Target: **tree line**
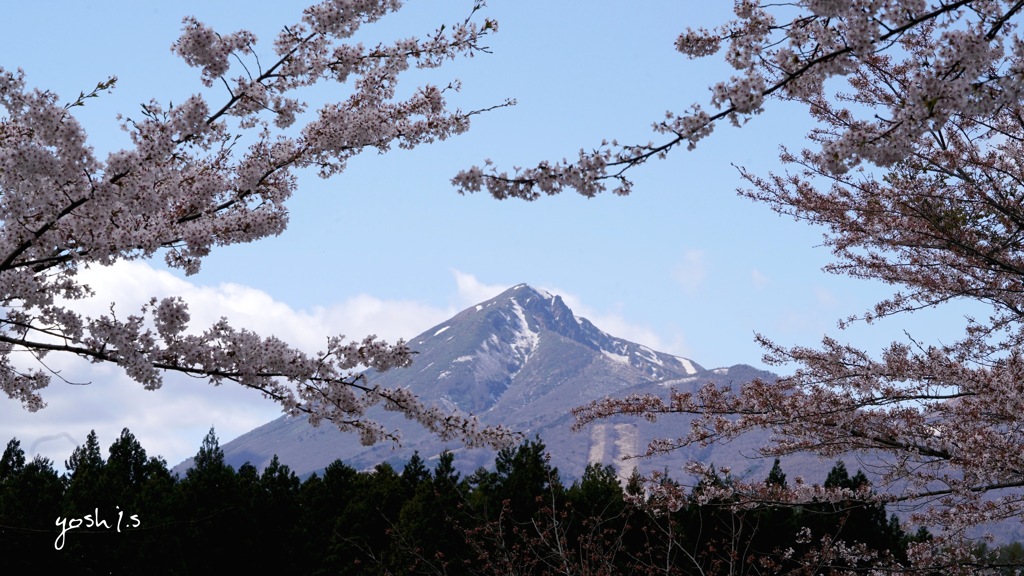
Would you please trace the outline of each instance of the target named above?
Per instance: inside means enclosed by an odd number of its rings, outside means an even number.
[[[87,574],[220,574],[230,572],[312,574],[756,574],[788,572],[812,565],[820,573],[865,569],[878,560],[906,565],[908,543],[931,537],[924,529],[911,534],[876,501],[854,497],[798,506],[736,507],[706,480],[688,490],[664,474],[646,482],[636,473],[623,484],[612,466],[589,465],[582,477],[567,483],[550,464],[543,442],[533,439],[498,453],[494,467],[463,476],[455,470],[453,453],[443,452],[431,465],[416,453],[400,470],[386,462],[363,472],[338,461],[302,480],[276,457],[262,472],[248,462],[236,469],[228,465],[212,428],[183,478],[171,472],[163,458],[149,456],[129,429],[124,429],[104,457],[95,431],[65,461],[66,473],[58,474],[50,460],[38,456],[28,462],[18,439],[9,441],[0,460],[0,559],[4,573],[24,573],[49,568]],[[851,475],[840,460],[825,479],[825,488],[846,488],[854,496],[870,484],[862,472]],[[764,484],[784,488],[788,481],[777,460]],[[726,472],[714,480],[722,486],[733,480]]]

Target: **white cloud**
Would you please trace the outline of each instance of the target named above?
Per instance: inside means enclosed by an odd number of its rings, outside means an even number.
[[[688,292],[695,292],[705,281],[707,274],[707,268],[705,258],[705,252],[695,249],[688,249],[684,251],[681,263],[676,266],[673,272],[673,279]]]
[[[166,375],[163,388],[152,392],[126,377],[118,366],[92,363],[74,356],[52,354],[45,359],[49,367],[71,382],[88,384],[68,384],[55,377],[42,396],[49,406],[36,413],[25,412],[17,402],[0,397],[0,443],[17,436],[29,457],[39,454],[49,458],[60,468],[75,446],[84,442],[88,430],[95,429],[105,450],[125,427],[130,429],[150,455],[163,455],[172,466],[195,453],[208,429],[214,425],[222,444],[281,415],[277,405],[254,391],[229,383],[215,387],[202,380],[176,374]],[[306,310],[295,309],[259,289],[235,284],[200,286],[141,262],[121,262],[114,266],[81,271],[82,279],[94,288],[96,297],[75,304],[83,313],[94,316],[109,313],[110,302],[116,302],[118,316],[135,313],[149,297],[181,296],[189,305],[192,327],[200,331],[224,316],[236,327],[245,327],[266,335],[273,334],[311,353],[321,348],[327,335],[344,334],[356,339],[372,333],[389,340],[409,339],[459,312],[454,306],[436,306],[416,300],[385,300],[363,293],[329,305]],[[607,332],[662,351],[683,355],[687,353],[681,336],[667,343],[652,328],[627,321],[620,313],[593,310],[574,296],[553,289],[578,314],[586,317]],[[463,307],[491,298],[506,289],[504,285],[483,283],[471,274],[453,270],[456,298]],[[18,360],[28,366],[29,356]]]
[[[484,284],[478,280],[471,274],[465,273],[455,269],[451,269],[456,281],[461,306],[468,306],[491,299],[511,287],[511,285],[492,284],[492,285]]]
[[[316,316],[322,316],[326,326],[342,327],[345,334],[357,339],[369,334],[375,334],[384,339],[393,340],[400,338],[408,340],[422,332],[454,315],[458,311],[451,307],[440,308],[412,300],[383,300],[367,294],[361,294],[349,298],[338,304],[316,310]]]
[[[756,269],[751,269],[751,280],[755,289],[760,290],[764,288],[769,282],[768,277]]]
[[[265,335],[273,334],[302,349],[313,352],[322,347],[327,336],[341,334],[357,340],[371,333],[388,340],[407,339],[455,314],[454,308],[439,308],[411,300],[383,300],[367,294],[357,294],[337,303],[308,310],[297,310],[256,288],[230,283],[214,286],[198,286],[162,270],[156,270],[141,262],[122,262],[113,267],[89,270],[81,274],[83,281],[92,286],[98,295],[78,307],[86,313],[97,314],[107,313],[110,302],[117,302],[118,309],[125,313],[136,310],[149,297],[180,296],[189,306],[192,327],[201,330],[226,316],[235,327],[244,327]]]
[[[791,305],[775,310],[777,337],[784,335],[791,338],[794,343],[798,341],[802,344],[814,344],[819,340],[822,334],[827,334],[835,331],[837,318],[836,313],[839,307],[839,300],[834,292],[822,286],[811,286],[806,299],[806,305],[797,307]]]
[[[603,331],[620,338],[644,345],[655,350],[685,357],[689,354],[689,348],[686,344],[684,336],[680,334],[674,335],[670,340],[666,340],[651,327],[629,321],[617,311],[611,312],[604,312],[592,309],[581,301],[577,296],[556,288],[545,287],[544,289],[553,294],[559,295],[576,316],[585,318]]]
[[[52,354],[45,359],[48,366],[70,381],[89,385],[69,385],[56,377],[42,395],[48,406],[37,413],[27,413],[18,403],[0,397],[0,443],[17,436],[29,457],[37,453],[51,458],[59,467],[92,428],[96,430],[104,447],[109,446],[127,426],[151,455],[164,455],[172,466],[195,452],[212,424],[223,443],[280,415],[279,406],[255,392],[230,383],[215,387],[202,380],[176,374],[167,375],[162,389],[148,392],[113,365],[91,363],[73,356]],[[136,312],[149,297],[180,296],[189,306],[192,329],[201,330],[226,316],[234,327],[244,327],[265,335],[273,334],[310,353],[322,349],[326,336],[342,334],[359,339],[371,333],[388,340],[408,339],[455,314],[454,307],[443,308],[411,300],[385,300],[361,293],[334,304],[300,311],[255,288],[234,284],[202,287],[141,262],[122,262],[110,267],[95,267],[81,272],[81,279],[92,287],[97,296],[75,304],[77,309],[90,316],[109,314],[110,302],[117,302],[116,313],[122,317]],[[472,276],[464,275],[471,286]],[[27,365],[31,358],[19,359]]]
[[[818,286],[813,288],[815,299],[820,306],[827,308],[833,308],[837,305],[838,301],[835,295],[827,289],[823,287]]]

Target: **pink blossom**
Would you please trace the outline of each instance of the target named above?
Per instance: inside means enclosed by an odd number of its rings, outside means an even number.
[[[330,336],[323,351],[310,355],[278,339],[234,328],[224,320],[204,329],[191,326],[188,304],[179,299],[152,300],[133,314],[112,306],[109,314],[94,318],[76,314],[72,301],[90,295],[89,287],[77,281],[79,268],[162,255],[167,264],[194,275],[215,246],[249,242],[284,231],[289,216],[284,202],[296,191],[295,170],[314,167],[325,177],[342,172],[348,160],[365,150],[386,151],[393,147],[410,148],[465,132],[472,112],[451,111],[444,94],[459,87],[424,86],[408,99],[395,98],[398,76],[412,67],[428,68],[482,51],[480,40],[497,29],[495,22],[472,19],[437,29],[424,40],[405,39],[369,47],[347,41],[354,31],[401,7],[397,0],[330,0],[306,9],[301,22],[285,27],[274,42],[276,60],[256,60],[256,37],[247,31],[222,34],[189,17],[171,50],[198,71],[204,86],[223,83],[225,91],[217,103],[197,94],[173,107],[151,100],[138,115],[122,119],[133,146],[97,159],[73,113],[75,106],[115,86],[114,77],[65,107],[52,93],[29,89],[22,73],[0,69],[0,223],[0,295],[4,308],[0,341],[0,389],[30,410],[40,410],[50,375],[45,368],[21,372],[10,363],[11,353],[29,350],[39,359],[49,353],[75,354],[95,362],[113,362],[146,388],[159,389],[167,372],[193,375],[217,384],[229,381],[260,391],[290,414],[308,414],[313,424],[326,420],[370,443],[398,436],[366,417],[366,409],[378,404],[406,415],[443,438],[458,438],[471,445],[502,445],[514,436],[504,428],[484,428],[468,415],[425,405],[404,390],[378,388],[362,372],[407,367],[413,358],[405,342],[387,343],[370,336],[359,341]],[[302,87],[331,82],[348,84],[351,96],[342,102],[307,102],[296,96]],[[287,131],[309,109],[316,110],[301,128]]]

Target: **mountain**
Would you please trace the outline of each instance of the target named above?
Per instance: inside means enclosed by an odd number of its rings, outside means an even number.
[[[586,319],[575,316],[560,297],[521,283],[489,300],[468,308],[410,340],[409,345],[418,353],[411,368],[368,374],[369,380],[390,387],[408,387],[422,399],[476,414],[484,424],[503,424],[530,437],[540,436],[564,481],[579,478],[589,462],[614,465],[623,479],[636,467],[644,474],[660,470],[681,481],[687,478],[682,468],[690,459],[730,468],[734,477],[749,480],[763,480],[773,462],[757,457],[757,449],[768,443],[768,432],[750,432],[728,443],[689,447],[656,458],[622,460],[623,456],[642,453],[651,439],[683,437],[692,417],[675,415],[650,422],[642,418],[620,416],[594,423],[578,433],[571,432],[571,409],[601,398],[651,393],[666,396],[670,388],[691,392],[708,383],[737,385],[758,378],[772,382],[777,376],[743,364],[709,370],[689,359],[663,353],[603,332]],[[263,470],[275,454],[301,477],[320,470],[338,458],[358,469],[368,469],[387,460],[400,469],[416,450],[429,462],[447,448],[456,454],[454,464],[464,475],[493,464],[495,450],[466,449],[455,443],[446,444],[398,414],[375,408],[370,417],[403,434],[403,448],[385,444],[362,447],[356,434],[340,432],[328,423],[313,428],[304,417],[280,417],[223,445],[226,461],[236,468],[247,461]],[[802,476],[810,483],[821,483],[835,462],[800,453],[783,459],[782,466],[788,477]],[[1019,520],[1012,519],[983,527],[1002,543],[1022,540]],[[851,472],[861,468],[873,479],[872,456],[849,455],[846,463]],[[173,469],[181,475],[192,464],[189,459]]]
[[[741,383],[755,378],[774,379],[774,375],[743,365],[708,370],[691,360],[654,350],[603,332],[586,319],[575,316],[560,297],[522,283],[489,300],[468,308],[408,342],[418,354],[410,368],[369,375],[372,381],[388,387],[407,387],[426,401],[476,414],[484,424],[502,424],[544,441],[563,477],[578,478],[590,461],[616,465],[624,477],[638,464],[642,472],[666,469],[681,475],[680,468],[690,457],[732,467],[735,474],[764,477],[772,463],[750,458],[759,444],[758,439],[709,448],[695,448],[653,460],[621,460],[622,455],[641,453],[651,438],[664,436],[677,437],[689,427],[687,417],[665,418],[653,423],[637,418],[616,418],[594,424],[579,433],[571,432],[571,409],[599,398],[637,393],[666,393],[669,386],[692,390],[706,383]],[[404,447],[397,449],[389,444],[363,447],[354,434],[345,434],[327,424],[314,428],[302,417],[281,417],[222,445],[227,462],[237,467],[248,460],[261,469],[276,454],[299,475],[316,472],[338,458],[361,470],[386,460],[402,465],[416,449],[427,460],[447,448],[456,453],[455,464],[465,473],[493,463],[494,450],[464,448],[455,443],[444,444],[397,413],[374,409],[372,416],[391,428],[401,430]]]

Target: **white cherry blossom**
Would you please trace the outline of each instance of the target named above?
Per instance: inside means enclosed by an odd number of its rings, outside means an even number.
[[[785,172],[763,175],[739,168],[751,188],[740,192],[784,215],[821,226],[834,259],[826,271],[885,282],[896,291],[873,308],[845,319],[841,325],[909,313],[963,298],[988,307],[989,315],[968,320],[961,339],[930,343],[913,334],[878,351],[865,351],[828,336],[815,346],[782,346],[760,335],[769,364],[798,368],[775,383],[757,381],[721,388],[709,384],[693,392],[605,399],[578,409],[579,424],[623,414],[655,419],[670,414],[691,414],[694,423],[676,438],[654,441],[647,452],[650,456],[689,445],[729,441],[752,430],[771,432],[765,456],[810,452],[825,458],[868,454],[891,506],[905,506],[914,522],[929,526],[937,538],[915,546],[912,567],[883,567],[888,571],[982,574],[984,560],[972,556],[971,531],[997,520],[1024,521],[1024,164],[1024,39],[1019,35],[1024,3],[1016,0],[805,0],[794,3],[735,0],[735,18],[717,27],[683,30],[674,47],[688,57],[721,57],[737,72],[710,87],[708,102],[667,116],[655,123],[656,141],[633,146],[606,142],[576,159],[505,172],[490,163],[461,172],[453,180],[462,192],[486,191],[496,198],[534,199],[572,189],[587,197],[606,191],[630,193],[629,170],[683,146],[693,149],[722,120],[739,126],[770,109],[772,99],[801,103],[815,122],[809,150],[781,152]],[[782,503],[826,497],[795,486],[789,495],[765,494],[763,486],[737,486],[735,497],[750,503]]]
[[[261,391],[290,414],[308,414],[314,424],[327,420],[343,430],[356,430],[365,443],[397,438],[396,433],[366,418],[366,409],[377,404],[399,411],[444,438],[458,438],[471,445],[500,445],[513,437],[506,429],[482,427],[468,415],[427,406],[406,391],[381,388],[365,378],[362,369],[381,371],[408,366],[413,356],[405,342],[387,343],[370,336],[358,341],[332,335],[318,354],[307,354],[279,339],[232,327],[225,319],[205,328],[191,326],[187,303],[179,299],[152,300],[139,310],[111,309],[109,314],[89,318],[74,312],[74,301],[91,293],[76,275],[84,267],[162,256],[168,265],[193,275],[216,246],[248,242],[283,232],[289,220],[285,202],[296,190],[295,170],[312,169],[326,177],[342,173],[348,160],[366,150],[385,152],[394,146],[409,148],[465,132],[474,113],[448,109],[445,95],[459,86],[423,86],[409,99],[397,99],[394,88],[400,74],[412,68],[435,68],[452,59],[488,50],[481,42],[498,28],[493,20],[477,18],[483,2],[475,3],[467,20],[439,28],[422,40],[408,39],[368,47],[347,40],[355,31],[402,7],[398,0],[328,0],[305,10],[301,22],[285,27],[273,43],[273,58],[257,59],[257,38],[250,32],[219,33],[191,17],[171,50],[196,69],[203,86],[224,86],[220,102],[197,94],[171,107],[155,100],[142,106],[141,114],[121,118],[133,146],[98,159],[73,112],[85,101],[115,87],[114,77],[66,105],[54,93],[30,88],[22,71],[0,70],[0,389],[30,410],[44,408],[43,390],[52,377],[44,365],[25,371],[14,366],[10,355],[27,350],[41,360],[48,353],[74,354],[96,362],[115,363],[147,389],[159,388],[167,372],[191,375],[218,384],[229,381]],[[298,97],[299,89],[319,83],[344,83],[350,87],[348,99],[338,102],[307,102]]]

